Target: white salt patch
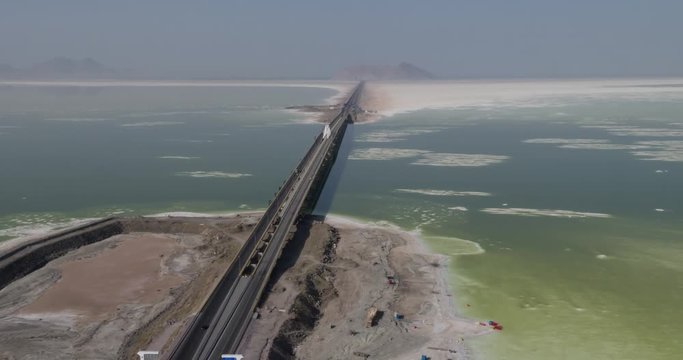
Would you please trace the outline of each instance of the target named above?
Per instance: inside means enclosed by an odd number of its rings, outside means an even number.
[[[412,193],[425,195],[436,196],[491,196],[491,193],[472,191],[458,191],[446,190],[424,189],[395,189],[396,192],[408,193]]]
[[[151,121],[149,122],[143,122],[135,123],[121,124],[122,127],[151,127],[159,126],[180,125],[185,123],[183,122],[161,121]]]
[[[535,139],[528,139],[523,141],[524,143],[543,144],[594,144],[609,143],[609,140],[603,139],[580,139],[558,138],[537,138]]]
[[[611,218],[611,215],[602,213],[582,212],[567,210],[536,209],[525,208],[487,208],[480,210],[483,212],[498,215],[513,215],[533,217],[538,217],[542,216],[551,217],[576,218]]]
[[[169,159],[186,160],[199,159],[199,157],[185,156],[173,156],[170,155],[166,156],[161,156],[158,158],[163,159]]]
[[[438,153],[427,153],[420,156],[422,157],[411,163],[414,165],[448,167],[476,167],[487,166],[500,163],[509,158],[508,156],[497,155],[477,154]]]
[[[387,221],[367,221],[354,218],[346,216],[336,215],[329,215],[325,217],[325,222],[333,226],[338,227],[348,227],[355,228],[362,227],[373,228],[371,227],[387,228],[399,231],[406,232],[397,225]],[[409,233],[415,236],[420,236],[419,229]]]
[[[641,160],[676,162],[683,162],[683,140],[658,140],[654,141],[640,141],[636,143],[638,144],[652,147],[654,149],[647,151],[633,151],[632,154],[637,157],[641,157]],[[664,170],[661,172],[668,172],[668,170]]]
[[[386,148],[364,148],[354,150],[349,156],[349,160],[392,160],[404,158],[411,158],[423,154],[429,153],[429,151],[414,149]]]
[[[630,125],[632,126],[597,126],[585,125],[584,128],[596,128],[603,129],[613,135],[620,136],[630,136],[653,137],[678,137],[683,136],[683,130],[676,128],[648,128]]]
[[[178,176],[185,176],[197,178],[238,178],[254,176],[252,174],[240,173],[232,173],[217,171],[193,171],[191,172],[179,172],[175,174]]]
[[[683,149],[683,140],[654,140],[652,141],[638,141],[637,144],[645,145],[649,146],[662,147],[672,149]]]
[[[155,112],[131,113],[123,116],[123,117],[132,118],[157,117],[169,116],[182,115],[205,114],[217,113],[212,111],[202,110],[195,111],[177,111]]]
[[[554,138],[540,138],[536,139],[523,140],[524,143],[543,144],[551,144],[558,145],[559,148],[574,149],[599,150],[632,150],[647,149],[651,146],[644,144],[614,144],[609,142],[611,141],[604,139],[576,139]]]
[[[387,143],[401,141],[406,140],[406,138],[395,136],[390,136],[387,134],[374,133],[372,134],[367,134],[358,138],[358,139],[354,140],[355,142],[378,143]]]
[[[509,158],[507,156],[479,154],[436,153],[424,150],[412,149],[388,148],[363,148],[354,150],[349,157],[350,160],[392,160],[406,158],[413,158],[417,157],[419,158],[410,164],[415,165],[451,167],[463,166],[464,167],[471,167],[486,166],[499,163]]]
[[[683,162],[683,140],[675,140],[639,141],[634,144],[617,144],[611,143],[607,140],[597,139],[572,139],[550,138],[542,138],[540,139],[530,139],[523,141],[527,143],[554,144],[561,148],[572,149],[603,150],[630,150],[631,154],[643,160],[677,162]],[[605,129],[617,135],[644,130],[636,126],[623,126],[619,127],[599,125],[584,126],[584,127]],[[649,131],[653,129],[644,129],[652,136],[666,136],[664,135],[651,135],[657,132]],[[676,132],[666,132],[672,136],[678,136]]]
[[[406,140],[407,137],[412,136],[431,133],[437,132],[442,129],[433,128],[431,129],[410,129],[396,130],[376,131],[361,135],[359,138],[354,141],[358,142],[385,143]]]
[[[568,144],[560,145],[559,148],[575,149],[598,150],[632,150],[647,149],[651,146],[643,145],[616,144],[591,144],[587,143],[583,144],[577,144]]]
[[[614,135],[621,136],[631,136],[654,137],[679,137],[683,136],[683,131],[675,129],[649,128],[639,128],[641,129],[627,130],[610,130],[609,132]]]
[[[109,119],[103,118],[47,118],[46,121],[50,121],[69,122],[99,122],[106,121]]]
[[[646,85],[681,81],[677,79],[620,79],[616,80],[557,80],[465,81],[384,82],[371,82],[367,86],[369,93],[377,93],[383,100],[369,110],[378,110],[381,115],[390,116],[398,113],[427,109],[478,108],[493,109],[503,107],[538,107],[552,105],[563,105],[574,102],[587,102],[604,99],[678,101],[683,100],[683,89],[667,87],[641,86]]]
[[[663,150],[661,151],[633,151],[632,154],[641,158],[641,160],[656,161],[679,162],[683,162],[683,150]]]
[[[261,211],[255,210],[247,212],[242,211],[238,212],[223,212],[209,213],[187,212],[180,211],[166,212],[149,215],[146,215],[146,217],[217,217],[215,216],[224,217],[231,217],[240,214],[257,214]]]
[[[212,217],[217,215],[215,214],[202,213],[192,212],[184,212],[179,211],[175,212],[167,212],[148,215],[150,217]],[[225,214],[228,215],[232,215],[235,213],[228,213],[230,214]]]
[[[614,125],[584,125],[580,126],[583,128],[598,129],[608,129],[606,130],[613,129],[636,129],[640,128],[638,126],[626,125],[612,124]]]
[[[52,232],[80,225],[96,220],[95,218],[75,219],[70,219],[63,221],[50,221],[46,219],[50,218],[36,216],[23,221],[18,219],[17,218],[14,222],[22,225],[9,228],[0,229],[0,237],[9,237],[14,239],[11,240],[0,242],[0,250],[6,249],[24,241],[46,235]]]
[[[166,139],[166,141],[176,142],[189,143],[211,143],[214,141],[212,140],[208,140],[190,139]]]

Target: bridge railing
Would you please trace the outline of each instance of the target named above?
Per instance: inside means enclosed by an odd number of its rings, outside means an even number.
[[[195,336],[201,336],[202,332],[193,331],[198,326],[208,326],[212,321],[206,317],[215,313],[223,306],[223,302],[217,300],[224,299],[233,288],[226,285],[236,283],[253,254],[260,241],[266,233],[286,200],[302,171],[310,161],[323,140],[322,133],[319,133],[304,156],[279,190],[258,222],[247,240],[212,293],[204,304],[201,310],[188,327],[181,340],[175,346],[169,357],[173,359],[182,359],[191,358],[193,354],[185,354],[182,350],[193,350],[193,346],[185,346],[192,343],[198,344],[202,338],[196,340]],[[333,138],[337,136],[339,125],[345,121],[348,114],[348,101],[339,115],[332,120]],[[351,97],[357,97],[358,88]]]

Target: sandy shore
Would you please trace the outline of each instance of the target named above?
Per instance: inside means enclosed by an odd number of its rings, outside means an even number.
[[[431,253],[419,237],[393,226],[380,224],[364,224],[346,218],[331,216],[322,223],[314,223],[304,235],[307,239],[299,253],[286,255],[298,259],[280,275],[272,286],[272,290],[258,310],[262,316],[252,324],[242,353],[254,359],[343,359],[367,357],[371,359],[419,359],[423,353],[433,359],[471,359],[472,355],[467,343],[470,338],[491,332],[491,328],[479,326],[476,321],[457,316],[453,302],[453,295],[448,288],[447,257]],[[372,327],[367,327],[365,323],[368,310],[374,307],[379,311]],[[400,320],[393,319],[396,312],[403,316]],[[393,284],[389,282],[390,276],[395,280]]]

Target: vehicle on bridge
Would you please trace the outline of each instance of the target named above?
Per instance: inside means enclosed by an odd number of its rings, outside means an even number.
[[[326,124],[324,129],[323,132],[323,140],[327,139],[331,136],[331,132],[332,133],[330,128],[329,125]]]

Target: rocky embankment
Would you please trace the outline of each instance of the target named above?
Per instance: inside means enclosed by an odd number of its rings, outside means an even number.
[[[292,263],[275,277],[271,290],[258,309],[260,316],[253,322],[241,353],[255,359],[341,359],[358,358],[381,359],[415,359],[424,354],[433,359],[468,359],[472,357],[466,341],[470,338],[490,331],[473,321],[456,316],[446,279],[447,258],[431,254],[415,236],[395,228],[362,224],[336,218],[314,224],[299,236],[307,238],[297,251],[285,253]]]

